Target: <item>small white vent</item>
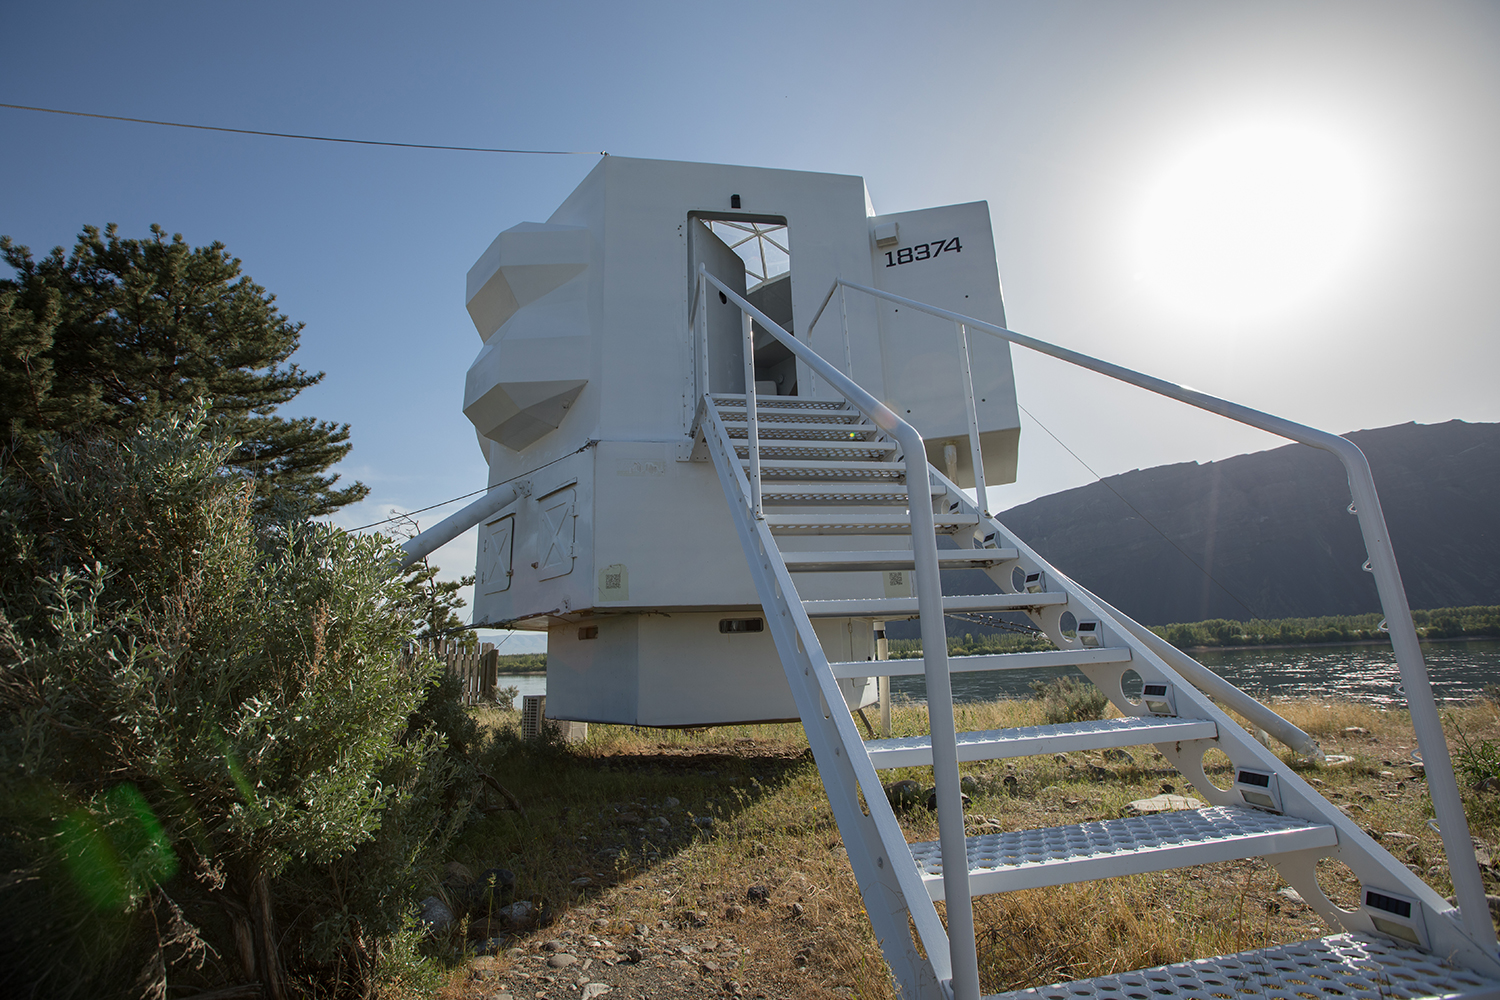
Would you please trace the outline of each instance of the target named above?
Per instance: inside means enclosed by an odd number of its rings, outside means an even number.
[[[538,738],[545,718],[544,714],[546,695],[525,695],[523,701],[521,724],[521,731],[523,739],[530,740]]]
[[[525,695],[522,700],[521,734],[523,739],[530,740],[539,738],[544,726],[556,733],[566,743],[580,743],[586,741],[588,736],[588,726],[587,722],[558,721],[545,718],[546,695]]]

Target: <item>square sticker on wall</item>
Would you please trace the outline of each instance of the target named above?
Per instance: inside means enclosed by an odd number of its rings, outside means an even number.
[[[624,564],[613,564],[600,569],[598,581],[598,599],[602,602],[623,601],[629,599],[628,570]]]
[[[911,578],[911,571],[904,570],[887,570],[882,572],[884,588],[884,596],[888,598],[905,597],[912,597]]]

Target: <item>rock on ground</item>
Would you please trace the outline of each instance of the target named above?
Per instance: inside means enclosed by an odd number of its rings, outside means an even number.
[[[1140,816],[1159,812],[1203,808],[1207,803],[1195,798],[1173,794],[1162,794],[1153,797],[1131,801],[1121,810],[1124,816]]]

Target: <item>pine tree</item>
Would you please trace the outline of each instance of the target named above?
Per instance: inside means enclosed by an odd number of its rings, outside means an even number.
[[[364,497],[369,489],[359,482],[336,489],[337,475],[326,472],[350,450],[349,427],[310,418],[287,419],[274,415],[277,408],[324,377],[289,362],[303,329],[274,308],[275,297],[240,273],[240,263],[218,242],[195,248],[153,224],[148,240],[121,239],[112,224],[103,232],[86,226],[69,255],[60,246],[39,260],[9,237],[0,237],[0,255],[16,272],[13,280],[0,279],[0,444],[10,462],[32,467],[54,438],[106,432],[124,433],[157,419],[184,416],[201,400],[209,400],[215,432],[238,443],[227,464],[256,479],[258,511],[295,516],[321,516]]]
[[[459,595],[461,588],[474,585],[475,576],[467,575],[456,581],[441,581],[436,578],[441,569],[424,558],[414,563],[403,572],[402,577],[405,596],[403,606],[410,609],[422,624],[418,639],[440,638],[454,640],[464,643],[474,641],[473,633],[463,631],[465,624],[457,612],[467,605]]]

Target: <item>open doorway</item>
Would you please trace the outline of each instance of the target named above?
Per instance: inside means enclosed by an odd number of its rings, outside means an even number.
[[[785,330],[794,333],[790,239],[785,218],[742,214],[709,215],[698,213],[689,216],[690,273],[696,274],[699,262]],[[709,305],[708,369],[711,392],[744,392],[743,343],[738,310],[726,301],[715,302],[711,295]],[[753,324],[755,391],[758,395],[797,395],[797,369],[795,356],[757,321]]]

